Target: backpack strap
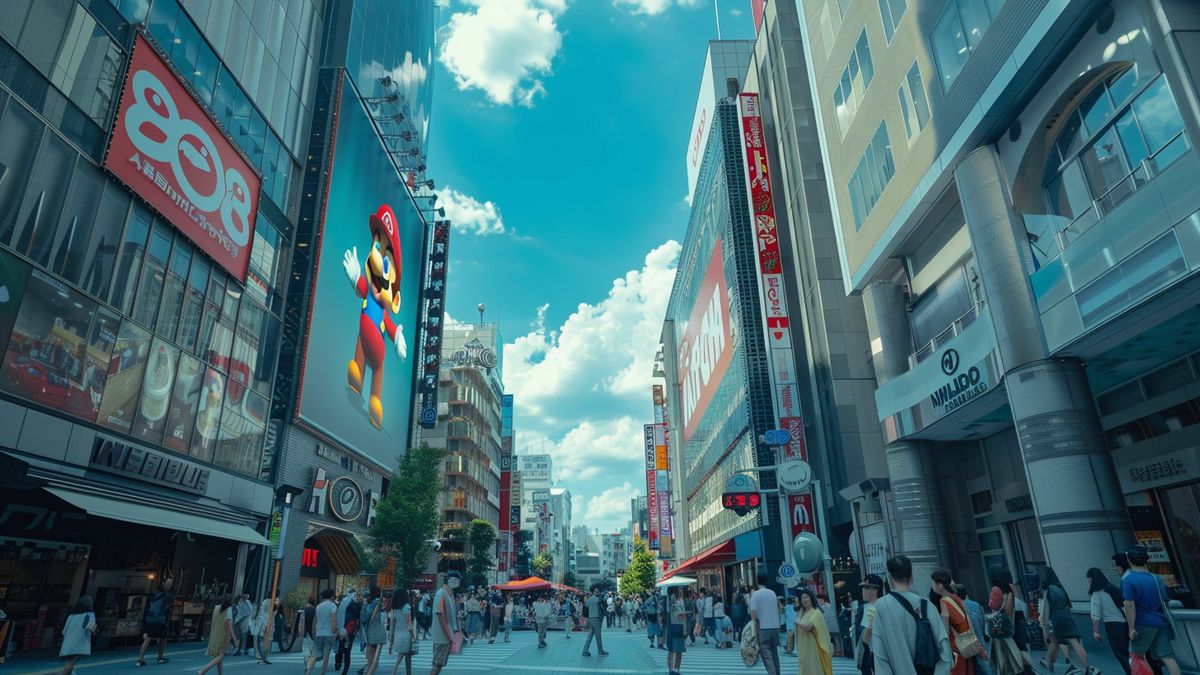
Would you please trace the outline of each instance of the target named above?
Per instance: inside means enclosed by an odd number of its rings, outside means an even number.
[[[890,591],[888,594],[897,600],[915,620],[918,620],[925,617],[925,606],[927,601],[922,598],[921,605],[922,611],[919,615],[909,601],[902,595],[895,591]]]

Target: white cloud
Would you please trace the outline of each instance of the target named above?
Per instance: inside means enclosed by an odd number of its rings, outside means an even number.
[[[673,5],[677,5],[685,7],[695,7],[699,5],[702,0],[612,0],[615,6],[626,9],[635,14],[640,14],[653,16],[663,12]]]
[[[630,506],[631,499],[643,492],[632,487],[630,482],[626,481],[622,485],[609,488],[589,499],[583,512],[584,522],[591,527],[601,527],[606,524],[616,524],[603,527],[600,532],[610,532],[618,530],[628,522],[631,511]]]
[[[506,230],[499,208],[491,201],[480,202],[476,198],[462,193],[449,186],[436,190],[439,198],[438,205],[445,208],[446,218],[450,220],[455,230],[478,235],[504,234]]]
[[[736,17],[740,17],[743,13],[741,9],[736,8],[732,8],[729,13],[733,16]]]
[[[466,0],[467,10],[454,13],[442,31],[439,59],[455,77],[456,84],[460,90],[479,89],[494,103],[504,105],[520,104],[530,107],[537,95],[544,95],[545,89],[541,78],[551,73],[553,60],[562,46],[562,35],[558,28],[557,19],[566,9],[566,0]]]

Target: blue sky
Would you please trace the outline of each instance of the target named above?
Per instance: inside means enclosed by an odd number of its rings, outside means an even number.
[[[641,463],[641,425],[651,420],[651,366],[688,216],[684,156],[708,39],[717,37],[712,0],[449,0],[440,14],[428,166],[456,228],[452,238],[447,309],[458,320],[473,320],[480,301],[505,336],[504,375],[507,389],[514,394],[518,452],[553,454],[556,478],[574,494],[574,521],[611,531],[627,523],[629,496],[645,492]],[[752,37],[749,0],[724,0],[719,4],[723,39]]]

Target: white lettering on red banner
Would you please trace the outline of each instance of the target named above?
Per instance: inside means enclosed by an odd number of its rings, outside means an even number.
[[[245,278],[261,186],[260,178],[178,80],[146,39],[138,34],[104,166],[241,282]]]
[[[694,306],[679,347],[680,396],[683,422],[683,438],[685,442],[690,438],[721,381],[732,360],[733,351],[729,328],[730,323],[721,242],[717,239]]]

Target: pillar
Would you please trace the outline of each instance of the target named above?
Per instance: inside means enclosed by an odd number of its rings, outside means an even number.
[[[918,589],[927,589],[930,584],[930,576],[933,571],[948,564],[950,560],[948,537],[949,528],[940,487],[933,467],[932,446],[928,441],[908,441],[902,440],[887,444],[885,451],[895,514],[900,552],[909,557],[913,565],[913,582]]]
[[[876,281],[868,286],[863,293],[864,307],[871,349],[872,362],[876,376],[877,383],[881,385],[907,371],[908,367],[907,360],[914,350],[904,296],[904,287],[892,281]]]
[[[963,159],[955,169],[955,178],[982,285],[985,310],[991,312],[1008,396],[1026,470],[1027,481],[1040,529],[1048,563],[1057,571],[1071,597],[1087,598],[1087,590],[1082,571],[1109,560],[1113,552],[1126,548],[1131,538],[1123,500],[1083,366],[1078,360],[1049,358],[1041,329],[1040,317],[1029,281],[1032,262],[1023,219],[1012,208],[1007,179],[994,146],[982,146]]]

